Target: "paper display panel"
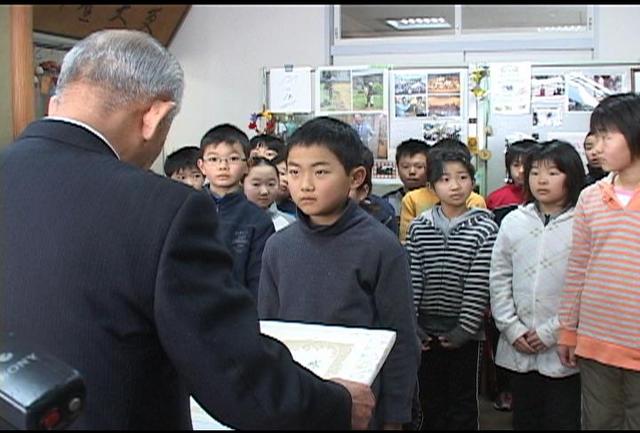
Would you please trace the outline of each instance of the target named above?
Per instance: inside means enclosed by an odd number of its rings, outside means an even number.
[[[490,65],[490,75],[491,103],[492,112],[496,113],[513,115],[518,114],[525,114],[530,112],[531,90],[531,63],[521,62],[523,63],[495,63]]]
[[[282,68],[277,68],[269,70],[269,110],[274,113],[308,113],[313,111],[311,93],[311,67],[303,67],[290,70]]]

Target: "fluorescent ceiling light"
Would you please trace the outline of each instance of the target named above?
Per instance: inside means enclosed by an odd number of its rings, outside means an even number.
[[[406,30],[429,29],[442,29],[451,28],[451,26],[443,17],[409,17],[411,18],[393,19],[384,20],[388,25],[398,30]]]
[[[565,25],[563,26],[556,26],[538,27],[537,30],[539,32],[568,32],[585,31],[587,27],[580,25]]]

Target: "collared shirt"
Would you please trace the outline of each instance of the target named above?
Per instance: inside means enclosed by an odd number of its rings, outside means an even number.
[[[88,130],[98,137],[107,144],[107,146],[111,149],[118,159],[121,159],[118,153],[112,145],[106,138],[104,135],[91,126],[83,122],[78,120],[60,116],[46,116],[45,119],[65,122],[77,125]]]

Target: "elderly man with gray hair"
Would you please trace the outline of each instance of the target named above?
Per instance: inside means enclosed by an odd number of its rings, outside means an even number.
[[[49,117],[32,122],[17,140],[0,153],[2,229],[0,233],[1,270],[0,330],[50,353],[76,368],[86,380],[87,392],[86,407],[74,427],[88,429],[190,429],[189,394],[222,423],[238,429],[329,429],[366,428],[374,403],[370,387],[352,381],[325,381],[293,362],[290,352],[279,341],[260,335],[256,307],[248,291],[232,282],[230,254],[216,238],[217,222],[214,202],[201,192],[147,171],[161,150],[183,95],[183,70],[177,61],[163,46],[145,32],[104,29],[80,41],[64,58],[57,88],[49,106]]]

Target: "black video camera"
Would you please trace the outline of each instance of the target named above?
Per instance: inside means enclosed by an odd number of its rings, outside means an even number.
[[[19,343],[13,335],[0,336],[0,428],[5,429],[32,430],[54,430],[64,429],[80,415],[84,406],[86,391],[84,381],[77,371],[52,356],[34,348],[29,348],[24,344]]]

